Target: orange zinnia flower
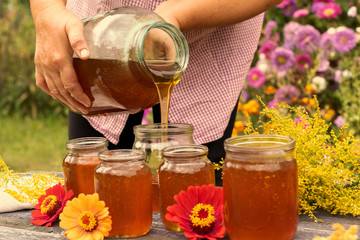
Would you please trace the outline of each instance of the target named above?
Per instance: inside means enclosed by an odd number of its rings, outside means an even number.
[[[39,203],[35,206],[35,210],[31,211],[32,220],[31,218],[31,223],[35,225],[41,226],[45,224],[46,228],[47,227],[51,226],[53,222],[57,220],[59,215],[63,210],[67,201],[71,198],[73,194],[72,190],[69,190],[66,194],[65,187],[59,183],[46,190],[46,194],[41,196],[38,200]]]
[[[91,195],[79,194],[78,198],[74,198],[73,200],[69,201],[63,211],[60,215],[60,227],[67,230],[64,235],[71,240],[79,239],[98,240],[102,240],[106,236],[108,236],[111,229],[112,220],[107,207],[105,207],[105,201],[99,201],[99,197],[97,193]]]

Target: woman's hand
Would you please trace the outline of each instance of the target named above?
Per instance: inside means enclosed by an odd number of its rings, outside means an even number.
[[[65,104],[74,111],[86,113],[92,102],[83,91],[78,81],[72,62],[74,52],[79,57],[84,60],[89,58],[89,53],[83,33],[83,25],[80,19],[65,8],[64,4],[54,4],[41,10],[32,8],[33,16],[36,29],[36,40],[35,63],[36,71],[35,75],[36,81],[36,85],[49,95]]]

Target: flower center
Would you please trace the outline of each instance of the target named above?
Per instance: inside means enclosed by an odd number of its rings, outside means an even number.
[[[347,42],[347,38],[345,37],[343,37],[340,39],[341,43],[345,44]]]
[[[55,215],[57,211],[61,208],[61,203],[57,198],[55,195],[48,195],[43,201],[41,205],[41,214],[47,214],[50,218]]]
[[[260,77],[256,74],[255,73],[252,77],[253,82],[254,81],[257,81],[259,78]]]
[[[79,224],[85,231],[89,231],[89,232],[93,230],[98,226],[97,221],[94,215],[94,214],[89,211],[85,211],[79,216],[78,221],[79,219]]]
[[[279,64],[284,64],[286,62],[286,58],[282,56],[279,56],[281,57],[277,57],[279,58],[277,59]]]
[[[334,9],[330,8],[329,8],[325,10],[324,13],[325,16],[332,16],[334,13]]]
[[[209,204],[197,203],[199,204],[195,205],[192,211],[192,215],[190,215],[191,226],[194,232],[198,234],[206,234],[210,232],[211,232],[215,225],[215,221],[216,219],[214,215],[214,207]]]

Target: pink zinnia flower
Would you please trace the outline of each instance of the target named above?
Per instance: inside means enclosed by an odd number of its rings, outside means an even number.
[[[253,87],[254,88],[258,88],[264,85],[266,79],[265,78],[265,74],[259,69],[255,67],[251,69],[248,74],[248,82],[249,86]]]
[[[312,61],[309,55],[307,54],[301,54],[296,57],[296,65],[298,69],[302,72],[306,71],[306,69],[310,68],[312,64]]]
[[[344,126],[347,121],[346,120],[342,115],[339,115],[334,121],[335,124],[339,129]]]
[[[277,102],[281,103],[285,103],[289,105],[293,103],[293,100],[298,98],[299,97],[299,93],[298,89],[294,86],[293,85],[290,85],[286,86],[281,86],[276,92],[274,96]]]
[[[309,12],[307,9],[300,9],[298,10],[293,13],[293,17],[296,19],[301,17],[306,16],[310,13]]]
[[[187,191],[182,191],[173,197],[177,203],[171,206],[167,207],[167,211],[165,218],[169,221],[178,223],[178,226],[184,230],[184,235],[191,240],[195,240],[199,238],[205,238],[211,240],[216,240],[216,238],[224,238],[225,230],[223,214],[223,189],[210,184],[211,185],[193,186],[189,186]]]
[[[273,52],[270,59],[272,67],[274,70],[275,71],[287,71],[293,67],[295,63],[295,59],[294,52],[285,48],[281,47],[277,47]]]
[[[284,14],[284,15],[289,16],[290,16],[295,12],[297,8],[297,4],[295,0],[283,0],[279,5],[278,3],[277,7],[282,9]]]
[[[270,58],[271,54],[273,51],[277,46],[277,44],[270,40],[268,40],[260,47],[259,51],[260,55],[261,53],[265,54],[266,58],[268,59]]]
[[[356,46],[357,42],[355,31],[349,28],[346,28],[345,30],[339,31],[335,33],[332,39],[332,44],[333,42],[334,49],[340,53],[346,53],[353,49]]]
[[[276,99],[274,99],[268,103],[268,107],[271,108],[276,108],[276,104],[278,103]]]
[[[314,27],[311,25],[304,25],[306,26],[301,26],[295,34],[294,37],[294,42],[296,47],[301,51],[308,53],[312,53],[319,45],[320,40],[321,36],[320,32]]]
[[[331,2],[329,3],[324,4],[317,9],[316,14],[319,18],[326,18],[328,19],[333,18],[337,18],[339,14],[343,13],[341,8],[340,5],[334,2]]]

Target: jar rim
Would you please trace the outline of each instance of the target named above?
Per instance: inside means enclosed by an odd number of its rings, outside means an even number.
[[[139,160],[144,161],[146,156],[144,152],[140,150],[134,149],[114,149],[110,150],[106,150],[99,153],[99,157],[100,161],[113,162],[120,162],[137,161]]]
[[[150,133],[154,134],[158,133],[160,134],[164,132],[164,129],[166,133],[176,133],[187,132],[192,133],[193,131],[193,125],[185,123],[153,123],[155,124],[151,124],[135,125],[133,129],[135,134],[144,133]]]
[[[245,135],[233,137],[226,139],[224,143],[225,150],[229,151],[244,152],[242,151],[251,152],[259,152],[273,150],[290,150],[294,149],[295,145],[295,139],[289,136],[272,134],[256,134],[252,135]]]
[[[140,63],[144,68],[149,76],[153,76],[152,72],[150,71],[149,67],[146,63],[143,52],[143,49],[146,35],[148,34],[150,30],[155,29],[159,29],[166,33],[170,36],[174,43],[179,43],[177,44],[183,47],[179,48],[176,48],[177,56],[180,55],[182,56],[180,63],[176,61],[181,67],[178,74],[184,72],[187,67],[189,60],[189,53],[188,44],[185,37],[180,30],[173,25],[167,22],[160,16],[155,14],[160,17],[163,21],[157,21],[149,24],[145,26],[145,31],[141,35],[138,44],[138,50],[136,53]]]
[[[184,145],[168,146],[163,149],[162,152],[163,157],[171,157],[178,158],[195,157],[207,156],[208,152],[208,147],[204,145],[196,144],[187,144],[189,145]]]
[[[94,148],[107,147],[108,145],[108,140],[104,137],[82,137],[80,138],[75,138],[70,140],[66,142],[66,149],[70,150],[71,149],[90,149]]]

